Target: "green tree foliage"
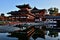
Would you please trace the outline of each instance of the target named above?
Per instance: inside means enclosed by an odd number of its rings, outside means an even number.
[[[58,13],[58,8],[54,8],[54,13]]]
[[[49,8],[48,10],[50,15],[58,13],[58,8]]]

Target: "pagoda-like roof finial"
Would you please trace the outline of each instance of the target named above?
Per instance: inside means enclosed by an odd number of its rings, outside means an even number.
[[[35,6],[32,10],[38,10]]]
[[[24,4],[22,5],[18,5],[15,7],[22,8],[27,8],[31,9],[32,8],[28,5],[30,4]]]

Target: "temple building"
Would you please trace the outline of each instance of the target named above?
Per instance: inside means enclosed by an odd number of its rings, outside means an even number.
[[[0,16],[0,21],[6,21],[7,19],[7,18],[2,12]]]
[[[46,12],[46,10],[44,9],[38,9],[35,7],[31,10],[32,14],[36,15],[35,16],[35,22],[43,21],[44,16]]]
[[[12,11],[6,14],[11,14],[11,16],[9,16],[9,20],[11,21],[15,21],[26,22],[33,22],[38,21],[42,21],[42,18],[44,18],[44,15],[46,11],[45,9],[41,9],[41,10],[36,8],[35,6],[33,9],[28,5],[30,4],[25,4],[21,5],[17,5],[16,7],[20,9],[17,11]]]
[[[20,9],[20,10],[14,12],[14,11],[7,14],[11,14],[11,17],[13,21],[16,20],[15,21],[28,22],[33,22],[34,20],[34,15],[30,12],[31,6],[30,8],[29,4],[26,4],[22,5],[17,5],[16,7]],[[13,19],[14,19],[14,20],[13,20]]]

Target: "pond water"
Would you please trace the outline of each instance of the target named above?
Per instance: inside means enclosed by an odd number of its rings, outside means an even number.
[[[10,34],[6,33],[0,33],[0,40],[18,40],[18,38],[10,37],[6,36]]]
[[[31,37],[26,37],[29,38],[29,40],[60,40],[60,31],[59,30],[52,30],[50,29],[50,30],[47,29],[47,30],[46,29],[42,31],[41,30],[36,28],[35,33]],[[11,36],[11,34],[8,33],[0,33],[0,40],[21,40],[24,39],[24,40],[27,40],[25,39],[26,38],[18,34],[18,36],[16,36],[16,34],[14,32],[15,36],[14,37],[12,37],[13,35]],[[4,27],[4,29],[6,29],[6,27]],[[8,29],[10,29],[9,26]],[[11,30],[12,30],[12,27],[11,27]],[[25,29],[24,27],[23,28]],[[20,38],[20,37],[22,37]],[[39,26],[38,27],[39,27]],[[1,28],[1,27],[0,28]],[[3,28],[3,27],[2,27]],[[43,29],[44,29],[44,28]],[[0,30],[1,31],[1,30]],[[24,35],[25,35],[25,34]],[[9,36],[10,35],[10,36]]]
[[[51,32],[47,31],[46,32],[46,33],[43,38],[43,36],[38,37],[37,35],[35,38],[35,40],[60,40],[60,32],[50,31]],[[9,37],[7,36],[11,34],[8,33],[0,33],[0,40],[21,40],[19,38],[13,37]],[[33,36],[32,38],[31,36],[29,40],[34,40]],[[45,38],[44,39],[44,37],[45,37]]]

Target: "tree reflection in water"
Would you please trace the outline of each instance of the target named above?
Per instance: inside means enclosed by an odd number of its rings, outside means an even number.
[[[58,37],[58,32],[57,32],[53,30],[51,32],[50,30],[48,36],[53,37]]]

